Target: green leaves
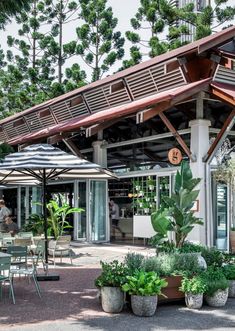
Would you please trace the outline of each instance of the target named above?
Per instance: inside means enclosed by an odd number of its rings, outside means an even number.
[[[128,273],[128,269],[125,265],[125,264],[115,260],[109,263],[100,261],[102,269],[101,275],[95,280],[95,285],[98,287],[110,286],[113,287],[120,287],[126,281],[126,277]]]
[[[178,170],[175,179],[174,194],[170,197],[165,195],[162,199],[163,203],[157,211],[151,215],[151,219],[154,230],[157,232],[157,237],[155,237],[159,242],[160,245],[164,239],[166,240],[169,231],[174,231],[175,233],[176,247],[182,247],[183,244],[188,234],[191,232],[195,225],[199,225],[202,224],[202,220],[194,216],[193,212],[191,211],[192,207],[198,196],[200,190],[193,190],[201,180],[197,178],[193,178],[191,170],[188,163],[183,161],[179,172]]]
[[[127,276],[126,278],[127,280],[125,284],[123,284],[122,289],[123,291],[127,292],[132,295],[148,296],[161,294],[161,289],[167,286],[168,283],[163,279],[162,279],[154,272],[146,272],[142,270],[138,271],[137,270],[133,276]]]

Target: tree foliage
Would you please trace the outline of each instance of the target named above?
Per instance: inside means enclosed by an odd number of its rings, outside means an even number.
[[[121,59],[124,55],[124,51],[123,47],[124,43],[124,39],[119,31],[115,31],[118,22],[117,18],[115,18],[111,7],[107,7],[107,0],[80,0],[81,8],[81,12],[80,16],[83,20],[83,24],[77,28],[77,32],[78,42],[76,48],[76,52],[83,59],[86,64],[92,71],[92,81],[95,81],[101,78],[117,60]]]
[[[196,40],[212,34],[218,27],[226,22],[232,22],[235,15],[235,6],[227,6],[228,0],[215,0],[214,4],[203,7],[196,7],[193,2],[188,4],[181,8],[174,6],[170,0],[140,0],[140,5],[135,15],[130,22],[132,29],[126,32],[126,37],[133,45],[130,50],[130,59],[123,61],[123,65],[122,69],[133,65],[137,63],[141,62],[143,56],[153,57],[179,47],[193,40]],[[192,32],[189,28],[190,24],[192,27]],[[147,35],[146,31],[148,31],[148,37]]]

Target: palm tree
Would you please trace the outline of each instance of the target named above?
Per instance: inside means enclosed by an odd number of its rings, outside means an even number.
[[[10,18],[10,17],[15,15],[25,9],[28,9],[29,7],[29,2],[30,4],[31,0],[0,0],[0,26],[3,27]]]

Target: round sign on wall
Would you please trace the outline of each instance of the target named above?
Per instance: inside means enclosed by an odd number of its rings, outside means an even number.
[[[173,148],[169,150],[168,154],[168,158],[171,164],[178,165],[182,160],[182,155],[181,151],[177,148]]]

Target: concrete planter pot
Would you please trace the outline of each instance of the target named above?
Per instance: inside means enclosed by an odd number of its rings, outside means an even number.
[[[53,255],[53,251],[56,245],[56,240],[51,240],[53,239],[49,240],[48,245],[48,253],[51,257]],[[55,252],[55,256],[67,256],[69,255],[69,251],[66,251],[62,252]]]
[[[203,301],[203,294],[199,294],[185,293],[185,302],[187,307],[191,309],[200,309],[202,307]]]
[[[224,290],[218,290],[211,296],[206,295],[205,298],[206,301],[209,306],[214,307],[222,307],[226,304],[228,297],[228,288]]]
[[[122,311],[124,303],[124,293],[122,292],[120,287],[106,287],[106,286],[101,288],[101,302],[102,308],[105,312],[110,313],[118,313]]]
[[[229,280],[229,285],[228,296],[232,298],[235,298],[235,280]]]
[[[131,295],[131,307],[134,314],[138,316],[143,316],[147,317],[152,316],[154,315],[157,307],[157,303],[158,299],[157,295],[151,296],[145,296]]]

